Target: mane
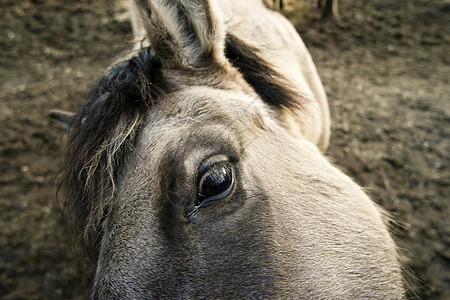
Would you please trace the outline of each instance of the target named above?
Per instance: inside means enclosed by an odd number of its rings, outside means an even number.
[[[281,109],[285,108],[293,110],[299,109],[303,109],[304,105],[310,100],[300,93],[283,75],[276,71],[274,67],[259,55],[261,50],[246,43],[246,42],[231,34],[227,34],[225,42],[225,55],[232,65],[240,71],[246,81],[250,85],[266,104],[276,109]]]
[[[142,49],[131,59],[117,63],[102,76],[90,92],[87,98],[71,123],[62,182],[66,193],[66,201],[63,208],[66,220],[80,235],[81,247],[91,259],[96,256],[99,243],[99,231],[102,218],[106,215],[107,208],[116,191],[116,178],[122,167],[128,155],[133,149],[138,132],[142,125],[146,112],[164,95],[165,85],[160,70],[160,62],[151,47]]]

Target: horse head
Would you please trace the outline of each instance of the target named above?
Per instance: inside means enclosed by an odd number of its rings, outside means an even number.
[[[319,148],[326,149],[329,133],[328,110],[323,89],[309,54],[293,28],[282,16],[264,7],[261,1],[140,0],[132,4],[139,18],[133,21],[138,36],[146,39],[128,57],[115,64],[99,79],[78,113],[72,116],[55,112],[70,128],[63,183],[67,191],[66,211],[95,267],[92,298],[112,299],[181,298],[294,298],[335,299],[372,298],[395,299],[403,297],[402,278],[396,247],[387,230],[382,212],[355,183],[327,160]],[[263,17],[266,25],[257,23]]]

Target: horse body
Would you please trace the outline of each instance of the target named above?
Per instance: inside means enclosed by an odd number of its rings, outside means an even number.
[[[65,184],[68,190],[67,212],[72,216],[97,264],[92,298],[113,299],[180,298],[186,299],[221,298],[399,299],[403,297],[402,277],[395,246],[384,223],[381,212],[355,183],[327,161],[320,151],[328,145],[329,120],[326,96],[310,56],[292,26],[280,15],[266,9],[260,1],[156,1],[137,1],[134,7],[142,19],[133,21],[137,36],[146,35],[148,47],[137,50],[135,56],[112,67],[99,82],[72,121],[66,165]]]

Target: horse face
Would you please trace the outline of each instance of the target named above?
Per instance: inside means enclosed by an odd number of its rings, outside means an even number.
[[[293,85],[308,86],[318,98],[324,93],[310,57],[302,43],[297,50],[302,59],[284,62],[279,58],[268,64],[261,57],[270,57],[269,51],[258,56],[254,47],[242,42],[239,33],[245,38],[259,36],[267,41],[290,42],[294,36],[301,42],[292,27],[263,7],[261,1],[220,1],[221,11],[215,9],[216,1],[150,1],[138,0],[142,26],[138,36],[145,32],[151,46],[140,50],[133,58],[117,64],[102,77],[74,118],[67,121],[71,131],[66,161],[65,185],[68,191],[67,211],[97,263],[92,298],[118,299],[175,298],[373,298],[394,299],[403,297],[401,274],[394,243],[389,235],[380,212],[357,185],[327,161],[315,145],[327,146],[328,128],[316,128],[318,118],[327,118],[327,109],[322,105],[321,110],[310,109],[318,99],[306,100]],[[255,32],[248,34],[246,30],[256,24],[245,24],[241,32],[219,18],[251,6],[252,20],[262,15],[279,24],[270,35],[265,27],[255,26]],[[283,77],[278,71],[292,62],[298,64]],[[59,113],[61,120],[69,119]]]
[[[123,173],[118,196],[102,226],[104,230],[93,294],[99,298],[117,299],[130,298],[180,298],[223,297],[227,298],[304,297],[308,298],[399,297],[398,288],[401,284],[394,246],[381,220],[380,214],[367,197],[353,182],[327,162],[312,144],[291,139],[285,129],[265,119],[263,110],[252,104],[253,99],[244,94],[207,88],[193,88],[167,96],[165,110],[151,113],[139,139],[139,145]],[[210,197],[208,205],[202,206],[202,201],[207,201]]]

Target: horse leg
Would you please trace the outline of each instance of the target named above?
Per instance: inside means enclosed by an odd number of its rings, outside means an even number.
[[[338,9],[338,0],[319,0],[318,5],[319,8],[322,9],[322,19],[326,19],[330,17],[334,17],[338,19],[339,18]]]
[[[142,42],[146,36],[146,32],[140,15],[139,10],[134,0],[128,0],[128,5],[129,9],[132,28],[134,37],[135,47],[136,49],[140,48]]]

